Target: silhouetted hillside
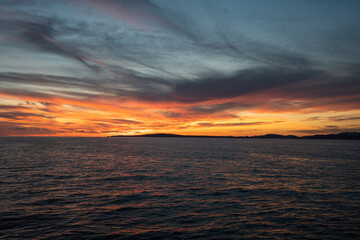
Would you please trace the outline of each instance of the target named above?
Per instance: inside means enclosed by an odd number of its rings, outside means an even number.
[[[319,135],[305,136],[302,138],[309,139],[335,139],[352,140],[360,140],[360,133],[356,132],[342,132],[344,133],[335,134]]]
[[[267,135],[254,136],[250,138],[268,138],[283,139],[295,139],[300,138],[294,135],[286,135],[270,134],[265,134]]]
[[[177,138],[235,138],[231,136],[216,136],[198,135],[180,135],[176,134],[158,133],[154,133],[156,134],[152,134],[134,135],[122,135],[112,136],[115,137],[160,137]]]
[[[158,133],[154,134],[149,134],[139,135],[142,137],[182,137],[182,135],[174,134]]]
[[[180,138],[244,138],[267,139],[330,139],[353,140],[360,140],[360,133],[356,132],[342,132],[344,133],[335,134],[317,135],[313,135],[300,137],[293,135],[287,135],[269,134],[256,136],[246,137],[220,136],[195,135],[180,135],[176,134],[158,133],[154,134],[134,135],[122,135],[112,136],[115,137],[157,137]]]

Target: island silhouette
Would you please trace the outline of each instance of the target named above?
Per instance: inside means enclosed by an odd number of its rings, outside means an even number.
[[[327,139],[350,140],[360,140],[360,133],[358,132],[341,132],[343,133],[333,134],[321,134],[305,136],[287,135],[271,134],[252,136],[222,136],[200,135],[184,135],[164,133],[145,134],[139,135],[115,135],[110,137],[155,137],[178,138],[242,138],[265,139]]]

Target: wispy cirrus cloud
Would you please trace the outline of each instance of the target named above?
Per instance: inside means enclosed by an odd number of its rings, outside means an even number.
[[[19,45],[22,44],[28,44],[32,45],[42,51],[60,55],[66,57],[73,59],[81,63],[85,66],[93,70],[98,70],[99,68],[89,56],[78,49],[72,47],[58,41],[55,36],[57,32],[54,25],[59,25],[62,23],[56,19],[52,18],[44,18],[36,16],[29,16],[27,15],[18,19],[16,13],[14,18],[0,18],[0,27],[5,34],[9,37],[12,36],[9,40],[13,41],[13,40],[17,41]],[[9,16],[9,13],[5,15]]]
[[[153,27],[162,27],[167,29],[175,33],[182,35],[191,39],[196,39],[195,35],[190,29],[190,25],[187,25],[184,21],[184,19],[176,18],[175,14],[164,9],[160,7],[153,2],[149,0],[109,0],[99,1],[85,0],[80,3],[96,8],[98,10],[103,11],[113,16],[134,26],[144,30],[148,30]]]

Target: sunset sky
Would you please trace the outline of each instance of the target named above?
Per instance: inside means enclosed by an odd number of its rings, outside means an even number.
[[[0,0],[0,136],[107,136],[125,134],[166,133],[243,136],[273,133],[282,134],[305,135],[360,131],[360,0],[354,0],[221,0],[41,0]]]

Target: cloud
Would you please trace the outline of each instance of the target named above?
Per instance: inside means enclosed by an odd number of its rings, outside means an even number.
[[[0,28],[2,29],[2,33],[7,35],[14,42],[23,43],[23,47],[30,44],[45,52],[52,53],[73,59],[79,62],[90,69],[96,71],[100,70],[98,62],[93,60],[90,56],[77,48],[69,46],[56,39],[56,35],[62,34],[66,34],[69,29],[60,19],[53,17],[42,17],[35,15],[26,14],[5,10],[0,8],[0,13],[6,13],[3,15],[7,16],[12,15],[8,18],[0,18]]]
[[[225,111],[225,110],[241,108],[246,107],[244,108],[250,107],[247,105],[243,106],[239,103],[233,102],[229,102],[225,103],[218,104],[196,105],[192,106],[188,109],[192,112],[200,114],[210,114]]]
[[[179,112],[169,111],[159,111],[160,113],[169,118],[177,118],[184,117],[184,115],[183,114]]]
[[[296,69],[299,68],[308,68],[312,66],[313,62],[309,56],[301,51],[296,51],[293,49],[289,49],[278,43],[269,42],[267,38],[256,38],[252,37],[244,31],[240,31],[244,28],[240,26],[235,31],[233,27],[234,23],[221,12],[225,8],[219,8],[219,6],[226,7],[229,2],[224,3],[219,5],[215,2],[205,1],[203,6],[211,23],[210,28],[212,29],[211,36],[212,41],[202,41],[201,45],[210,52],[212,48],[215,49],[220,53],[233,56],[235,61],[238,60],[249,61],[254,65],[265,65],[271,67]],[[254,26],[255,29],[260,26]]]
[[[200,78],[196,80],[183,80],[179,79],[172,82],[165,79],[131,75],[127,78],[115,79],[110,78],[101,82],[95,79],[34,74],[0,73],[0,83],[4,84],[0,92],[5,94],[40,98],[44,101],[56,97],[71,99],[94,101],[98,98],[107,99],[118,98],[152,103],[161,102],[166,103],[193,104],[182,108],[190,115],[199,114],[203,115],[229,111],[251,109],[260,109],[264,111],[306,111],[324,109],[346,109],[359,108],[360,96],[360,85],[357,77],[352,74],[346,76],[334,75],[321,71],[317,71],[310,69],[254,68],[240,71],[234,75],[230,76],[218,74],[212,77]],[[24,88],[22,84],[27,84],[42,87],[42,90],[35,87]],[[176,114],[167,113],[167,116],[174,118]],[[228,101],[224,103],[216,103],[220,101]],[[214,103],[208,103],[211,99]],[[47,85],[49,90],[45,91]]]
[[[15,119],[20,119],[32,117],[38,117],[50,119],[55,117],[53,117],[40,114],[33,113],[21,112],[17,111],[13,111],[11,112],[0,112],[0,118]]]
[[[165,10],[149,0],[107,0],[97,1],[85,0],[81,2],[86,4],[122,20],[140,29],[147,30],[152,27],[162,27],[167,29],[173,32],[181,35],[186,37],[190,39],[194,39],[196,38],[192,31],[189,30],[189,26],[180,18],[176,18],[176,14],[168,12],[170,10]]]
[[[239,71],[236,75],[229,77],[217,77],[201,79],[197,81],[185,81],[175,85],[174,94],[180,101],[182,100],[192,102],[202,101],[214,99],[233,98],[246,94],[279,86],[291,83],[302,81],[314,76],[315,72],[311,70],[303,71],[293,71],[286,69],[273,69],[260,68],[256,69],[250,69]]]
[[[329,117],[328,120],[338,122],[343,121],[347,121],[360,120],[360,116],[336,116],[332,117]]]
[[[359,77],[351,72],[350,76],[332,75],[328,73],[323,73],[310,81],[305,81],[302,83],[290,85],[288,87],[284,88],[284,92],[292,94],[296,96],[302,97],[312,98],[312,99],[316,98],[318,99],[331,97],[332,98],[350,96],[356,96],[360,97],[359,91],[360,89],[360,84]]]
[[[19,124],[19,123],[10,122],[6,122],[0,121],[0,136],[21,136],[46,135],[53,135],[64,132],[62,130],[58,130],[58,129],[54,130],[44,127],[39,127],[27,126],[27,124],[23,123]]]
[[[269,101],[268,106],[267,104],[268,109],[274,109],[283,110],[291,108],[296,109],[315,109],[319,110],[322,108],[337,110],[347,110],[360,108],[360,82],[354,73],[350,73],[346,76],[336,75],[325,72],[321,72],[303,81],[294,82],[286,85],[279,86],[265,93],[263,97],[271,99],[279,99],[276,101]]]
[[[35,4],[47,5],[48,1],[46,0],[1,0],[0,4],[6,6],[16,5],[27,6],[31,6]]]
[[[99,83],[96,79],[33,74],[0,73],[0,83],[4,83],[1,92],[5,94],[41,98],[43,102],[57,96],[63,98],[94,101],[98,98],[106,98],[110,99],[117,97],[124,99],[155,103],[156,102],[188,104],[195,104],[184,108],[190,114],[210,114],[235,110],[258,109],[273,111],[292,111],[316,109],[320,107],[349,109],[350,108],[359,107],[360,97],[360,85],[355,76],[344,77],[331,75],[325,72],[304,69],[295,71],[295,70],[271,68],[255,68],[241,71],[232,76],[219,75],[212,77],[203,78],[192,81],[186,80],[177,80],[173,82],[162,79],[132,75],[128,78],[119,80],[111,79]],[[24,88],[22,84],[36,85],[41,86],[42,90],[35,88]],[[215,101],[227,99],[230,101],[223,103],[206,103],[210,100]],[[175,114],[168,113],[167,117],[175,117]],[[44,90],[45,86],[49,86],[49,91]]]
[[[111,78],[100,76],[101,81],[89,78],[78,78],[74,77],[66,79],[59,76],[44,76],[7,74],[7,77],[17,81],[35,84],[46,84],[63,87],[78,87],[85,90],[97,91],[99,95],[116,95],[122,98],[136,99],[141,101],[160,102],[198,103],[210,100],[231,99],[266,90],[278,88],[278,92],[264,96],[270,99],[279,98],[279,102],[267,107],[276,109],[297,108],[311,106],[307,103],[286,105],[283,100],[300,99],[306,100],[323,96],[327,98],[337,96],[342,97],[350,92],[359,90],[358,81],[352,80],[347,87],[339,80],[332,81],[333,87],[326,80],[327,76],[323,76],[323,80],[316,79],[323,72],[314,70],[311,61],[301,55],[285,49],[242,36],[239,42],[235,43],[223,32],[224,27],[222,21],[209,14],[213,21],[218,35],[223,36],[213,44],[204,42],[198,35],[190,47],[196,50],[198,54],[214,52],[213,47],[217,45],[214,58],[222,54],[231,56],[234,61],[240,61],[247,58],[257,63],[266,64],[259,67],[256,63],[251,67],[239,70],[233,73],[215,71],[204,74],[205,67],[200,64],[196,65],[198,77],[194,79],[189,79],[174,75],[170,78],[155,76],[148,72],[142,74],[119,64],[107,64],[95,61],[79,47],[79,43],[72,40],[61,41],[61,36],[76,32],[85,33],[95,36],[98,46],[94,47],[95,52],[105,51],[106,46],[114,47],[115,41],[107,42],[109,38],[116,39],[121,42],[121,49],[125,52],[115,56],[120,59],[128,58],[132,61],[151,68],[152,62],[158,57],[147,52],[148,46],[138,46],[131,51],[126,50],[131,44],[132,40],[128,38],[127,43],[121,40],[130,36],[129,32],[124,32],[123,37],[116,31],[110,31],[106,36],[99,33],[99,28],[92,23],[87,23],[82,30],[79,24],[69,24],[56,17],[43,17],[27,14],[26,16],[16,17],[8,19],[1,19],[1,23],[7,33],[15,32],[18,41],[31,43],[44,51],[54,53],[74,59],[92,69],[102,68],[111,70],[115,75]],[[84,3],[120,14],[130,14],[130,18],[144,20],[148,17],[154,18],[153,24],[162,24],[177,31],[191,32],[191,28],[181,21],[171,24],[173,17],[169,16],[165,9],[150,1],[115,1],[107,0],[105,1],[84,1]],[[189,111],[208,113],[225,110],[227,105],[209,107],[195,106]],[[232,108],[250,108],[259,104],[236,102]],[[76,97],[76,92],[59,90],[53,93],[69,97]],[[90,98],[97,95],[83,92],[78,95],[84,98]],[[15,92],[36,95],[42,94],[18,89]],[[154,66],[155,70],[163,71],[160,67]],[[5,90],[11,94],[16,90]],[[312,84],[306,85],[306,80]],[[171,65],[172,59],[167,63]]]
[[[0,110],[5,110],[3,109],[8,110],[15,110],[28,109],[28,107],[16,105],[0,105]]]
[[[16,95],[24,97],[24,96],[44,99],[45,102],[47,102],[43,105],[48,107],[50,103],[45,100],[46,99],[51,99],[57,97],[77,99],[81,98],[85,99],[89,99],[100,94],[104,96],[111,93],[113,89],[104,87],[99,84],[93,79],[87,79],[72,77],[68,77],[49,75],[34,74],[6,73],[0,73],[0,87],[1,85],[0,93],[8,95]]]
[[[106,119],[108,120],[104,120],[106,121],[117,124],[132,125],[139,125],[143,124],[143,122],[134,120],[124,119]]]
[[[197,126],[202,127],[228,127],[245,126],[260,125],[265,124],[269,124],[281,122],[282,121],[277,121],[275,122],[238,122],[224,123],[220,123],[204,122],[198,123]]]

